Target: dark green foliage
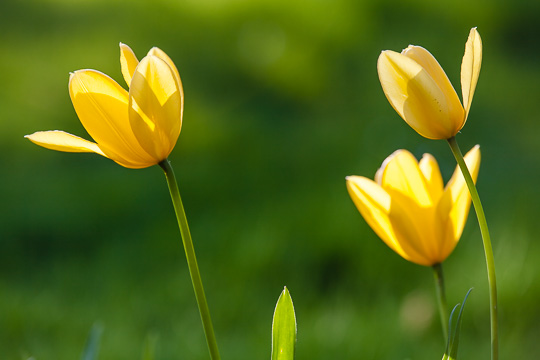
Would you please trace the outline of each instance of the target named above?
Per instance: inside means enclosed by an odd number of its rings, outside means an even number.
[[[297,359],[437,359],[445,345],[441,339],[430,270],[404,261],[382,243],[361,218],[347,194],[344,177],[354,174],[372,177],[384,158],[399,148],[406,148],[419,157],[426,151],[437,157],[446,182],[456,166],[447,144],[422,138],[403,122],[386,101],[377,78],[376,61],[381,49],[401,50],[411,43],[426,47],[436,56],[460,94],[459,71],[469,28],[477,25],[484,42],[484,59],[468,122],[458,136],[463,152],[480,143],[483,156],[478,186],[490,226],[497,266],[501,324],[501,359],[533,359],[539,354],[540,243],[536,235],[540,204],[540,151],[538,111],[540,77],[537,17],[539,5],[532,1],[458,2],[373,0],[301,1],[267,0],[237,1],[9,0],[0,2],[0,75],[0,346],[2,359],[13,360],[26,353],[38,360],[78,359],[90,326],[99,318],[105,328],[100,347],[100,360],[139,359],[148,333],[160,337],[155,359],[209,359],[170,197],[161,169],[127,170],[97,155],[59,153],[39,148],[22,137],[37,130],[62,129],[88,138],[70,103],[67,87],[68,72],[84,68],[100,69],[124,86],[119,65],[119,41],[129,44],[140,58],[153,46],[159,46],[173,58],[182,76],[186,98],[183,129],[170,159],[175,166],[223,359],[266,359],[270,346],[268,310],[274,308],[276,291],[285,284],[293,291],[298,324]],[[448,303],[457,303],[466,289],[475,287],[475,294],[467,305],[460,338],[460,359],[487,359],[489,355],[489,319],[485,264],[478,226],[471,215],[459,245],[445,264]]]

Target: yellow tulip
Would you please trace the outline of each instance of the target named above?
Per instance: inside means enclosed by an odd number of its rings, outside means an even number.
[[[94,152],[110,159],[127,168],[145,168],[159,163],[168,157],[175,145],[181,130],[184,96],[179,73],[171,59],[161,50],[155,47],[139,62],[131,49],[127,45],[120,43],[120,58],[122,74],[129,88],[129,92],[108,76],[96,70],[79,70],[70,74],[69,83],[69,93],[76,112],[82,124],[95,142],[89,141],[63,131],[41,131],[24,137],[43,147],[55,150],[69,152]]]
[[[359,176],[347,176],[347,188],[352,199],[367,223],[389,247],[405,259],[420,265],[431,266],[441,263],[450,255],[460,238],[467,218],[471,199],[464,179],[458,167],[444,189],[440,171],[436,160],[431,154],[425,154],[419,163],[412,154],[405,150],[397,150],[385,160],[375,176],[375,181]],[[480,150],[478,144],[466,154],[465,160],[475,182],[478,174],[480,163]]]
[[[381,53],[377,65],[379,77],[383,90],[389,102],[399,115],[416,131],[421,135],[430,139],[447,139],[456,135],[463,127],[467,119],[480,70],[482,57],[482,45],[479,33],[474,27],[469,33],[461,68],[461,81],[463,101],[463,107],[447,76],[435,58],[425,48],[411,45],[400,53],[388,50]]]

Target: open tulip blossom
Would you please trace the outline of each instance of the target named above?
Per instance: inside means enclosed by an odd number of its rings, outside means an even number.
[[[410,45],[400,53],[388,50],[382,52],[379,57],[377,67],[380,81],[384,92],[389,102],[399,115],[416,131],[421,135],[430,139],[447,139],[456,135],[463,127],[467,119],[480,71],[482,56],[482,45],[479,33],[474,27],[470,32],[466,45],[461,68],[461,81],[463,101],[463,107],[457,94],[444,71],[434,57],[425,49],[419,46]]]
[[[183,243],[190,274],[210,354],[211,360],[219,360],[220,356],[192,240],[174,172],[168,158],[176,143],[180,133],[182,122],[184,95],[178,70],[170,58],[161,50],[155,47],[139,62],[132,50],[125,44],[120,43],[120,60],[122,74],[129,88],[129,92],[108,76],[96,70],[79,70],[72,73],[69,80],[69,93],[76,112],[82,124],[95,142],[89,141],[62,131],[43,131],[24,136],[35,143],[49,149],[68,152],[93,152],[108,158],[127,168],[145,168],[158,164],[163,170],[167,180]]]
[[[405,259],[417,264],[432,267],[434,272],[443,336],[448,338],[448,309],[446,303],[442,262],[452,253],[460,238],[467,219],[471,200],[464,177],[458,167],[444,189],[439,167],[433,155],[424,154],[420,162],[407,150],[397,150],[386,159],[376,173],[375,181],[361,176],[348,176],[346,180],[348,191],[354,203],[368,224],[389,247]],[[472,174],[472,178],[476,181],[480,164],[480,150],[478,144],[466,154],[465,161]]]
[[[168,157],[175,145],[181,130],[184,96],[179,73],[171,59],[161,50],[155,47],[139,62],[131,49],[126,44],[120,44],[121,55],[120,59],[122,74],[129,88],[129,92],[108,76],[96,70],[79,70],[70,74],[69,91],[74,108],[83,126],[96,142],[92,142],[62,131],[40,131],[25,137],[41,146],[55,150],[69,152],[94,152],[110,159],[127,168],[144,168],[160,163]]]
[[[477,215],[484,248],[489,282],[492,360],[498,360],[498,338],[497,291],[494,258],[488,226],[476,186],[464,160],[455,136],[463,127],[467,120],[478,79],[482,60],[482,41],[476,28],[471,28],[465,47],[465,51],[461,66],[462,105],[451,83],[436,59],[423,47],[410,45],[400,53],[387,50],[380,54],[377,65],[379,78],[384,92],[389,102],[399,115],[417,132],[425,138],[447,140],[465,179]],[[420,263],[425,262],[426,253],[418,255],[418,249],[410,248],[414,261]],[[411,256],[405,249],[394,246],[394,250],[403,255]],[[443,256],[448,249],[446,244],[438,257]]]
[[[458,168],[444,189],[440,171],[436,160],[431,154],[425,154],[419,163],[412,154],[405,150],[397,150],[385,160],[376,174],[374,181],[362,176],[347,176],[347,188],[352,199],[365,220],[381,239],[393,250],[405,259],[420,265],[431,266],[442,263],[452,252],[459,240],[466,222],[471,200],[466,184]],[[476,181],[480,163],[480,149],[476,145],[465,157],[468,166]]]

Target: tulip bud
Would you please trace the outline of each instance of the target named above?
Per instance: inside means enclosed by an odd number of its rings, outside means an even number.
[[[456,135],[465,124],[478,78],[481,64],[482,50],[481,38],[476,29],[472,28],[466,45],[461,70],[461,78],[464,107],[460,102],[457,94],[445,73],[435,58],[425,49],[419,46],[410,46],[399,53],[389,50],[383,51],[379,57],[377,66],[379,78],[384,92],[389,102],[399,115],[416,131],[421,135],[430,139],[447,139]]]

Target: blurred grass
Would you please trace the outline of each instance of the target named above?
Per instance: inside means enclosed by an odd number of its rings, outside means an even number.
[[[456,166],[446,144],[420,138],[392,111],[379,86],[375,64],[382,49],[400,50],[411,43],[427,47],[438,59],[459,91],[459,69],[469,28],[477,25],[484,41],[484,62],[469,121],[458,137],[463,150],[481,143],[483,159],[478,183],[493,237],[499,284],[502,358],[534,358],[538,353],[540,278],[537,262],[540,246],[535,240],[536,219],[539,215],[540,129],[537,112],[540,78],[538,39],[540,4],[524,1],[433,2],[422,0],[401,2],[386,0],[294,1],[121,1],[10,0],[0,3],[0,72],[4,81],[0,91],[0,216],[0,358],[17,360],[26,353],[40,360],[80,358],[90,326],[98,319],[104,326],[100,360],[140,358],[148,335],[157,337],[156,359],[208,359],[207,351],[164,177],[158,168],[130,171],[98,156],[55,153],[38,148],[22,138],[36,130],[61,129],[87,137],[73,110],[67,90],[68,72],[83,68],[99,69],[121,82],[118,42],[128,43],[141,58],[153,45],[168,52],[180,70],[187,98],[182,133],[171,158],[178,177],[223,358],[237,360],[269,357],[271,319],[276,299],[284,284],[290,289],[298,319],[298,359],[426,359],[441,356],[445,345],[440,335],[430,270],[407,263],[386,248],[360,217],[345,191],[344,176],[354,174],[372,176],[384,158],[398,148],[407,148],[419,158],[425,151],[437,156],[446,181]],[[445,265],[450,305],[461,301],[468,288],[475,287],[465,310],[460,350],[461,358],[487,358],[489,353],[489,313],[482,246],[475,219],[472,215],[458,247]]]

